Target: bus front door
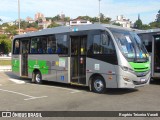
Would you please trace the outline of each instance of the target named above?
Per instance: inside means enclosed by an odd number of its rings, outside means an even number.
[[[22,40],[21,45],[22,46],[21,49],[21,76],[23,77],[27,77],[28,75],[28,59],[29,45],[29,40]]]
[[[152,67],[153,65],[153,77],[155,77],[159,78],[160,76],[160,48],[159,50],[160,44],[160,35],[156,35],[158,36],[154,36],[153,43],[153,48],[152,46],[153,52],[153,60],[152,65],[153,63]]]
[[[70,71],[71,75],[70,73],[71,77],[71,83],[80,84],[84,84],[85,86],[86,82],[86,52],[87,40],[87,36],[72,36],[70,37],[71,43],[71,62],[70,60],[71,64],[70,63],[71,67],[71,73]]]

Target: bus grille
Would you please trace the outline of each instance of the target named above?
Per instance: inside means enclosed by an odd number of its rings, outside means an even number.
[[[138,85],[145,84],[148,82],[147,80],[143,82],[139,81],[133,81],[134,85]]]
[[[149,68],[147,67],[143,68],[133,68],[136,70],[145,70]]]
[[[143,77],[147,75],[150,71],[145,71],[147,72],[136,72],[137,77]]]

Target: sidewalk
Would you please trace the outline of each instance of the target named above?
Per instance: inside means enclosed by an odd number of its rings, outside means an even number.
[[[3,71],[11,71],[11,66],[0,66],[0,72]]]

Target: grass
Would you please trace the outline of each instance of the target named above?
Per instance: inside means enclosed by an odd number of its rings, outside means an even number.
[[[11,65],[11,60],[0,60],[0,66]]]

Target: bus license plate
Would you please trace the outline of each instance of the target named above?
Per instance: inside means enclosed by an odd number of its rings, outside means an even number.
[[[146,80],[147,79],[143,78],[142,77],[141,82],[145,82]]]

